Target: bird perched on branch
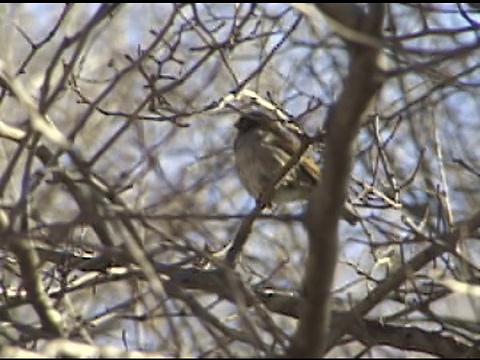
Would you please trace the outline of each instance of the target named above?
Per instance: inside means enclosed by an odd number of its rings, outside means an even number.
[[[321,169],[313,157],[311,143],[305,143],[310,138],[293,122],[273,118],[261,111],[253,111],[242,114],[234,126],[238,129],[234,144],[234,151],[237,173],[244,187],[257,200],[262,196],[269,186],[276,185],[271,201],[275,203],[285,203],[300,200],[307,200],[310,196],[311,191],[318,181],[321,175]],[[272,184],[280,175],[284,167],[302,148],[306,150],[295,165],[279,180],[277,184]],[[355,214],[351,205],[346,202],[342,215],[352,226],[358,222],[359,216]]]

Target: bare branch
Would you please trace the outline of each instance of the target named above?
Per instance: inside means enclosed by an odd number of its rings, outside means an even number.
[[[357,47],[352,53],[349,75],[345,80],[343,92],[328,114],[326,121],[327,135],[325,153],[325,164],[322,179],[312,196],[306,216],[305,222],[309,235],[310,248],[304,283],[304,301],[297,331],[294,337],[290,355],[302,357],[320,356],[324,353],[330,318],[330,292],[332,285],[338,250],[338,222],[345,200],[345,194],[350,173],[352,148],[363,116],[367,110],[373,97],[381,86],[377,68],[378,49]],[[371,14],[366,15],[358,29],[360,31],[368,31],[373,38],[380,38],[383,15],[382,4],[370,7]]]

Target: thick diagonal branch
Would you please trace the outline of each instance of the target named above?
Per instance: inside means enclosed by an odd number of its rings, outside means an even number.
[[[332,106],[326,121],[327,134],[325,152],[325,163],[322,180],[313,192],[305,219],[305,224],[309,234],[310,248],[307,264],[299,323],[290,351],[290,356],[307,357],[322,356],[325,348],[330,315],[330,294],[337,258],[338,239],[337,238],[338,222],[345,200],[345,195],[351,167],[351,150],[360,126],[360,120],[381,85],[377,67],[378,47],[357,43],[348,43],[351,56],[349,72],[344,82],[344,88],[337,102]],[[356,30],[375,38],[380,38],[380,34],[383,16],[383,5],[372,5],[368,14],[358,20],[359,25]]]

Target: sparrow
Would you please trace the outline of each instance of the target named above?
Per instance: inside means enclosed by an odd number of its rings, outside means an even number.
[[[308,138],[301,128],[292,122],[272,118],[261,111],[252,111],[247,113],[243,113],[235,124],[237,132],[234,142],[234,149],[235,163],[238,176],[245,189],[257,200],[266,189],[280,174],[283,168],[302,146],[302,142]],[[292,167],[276,186],[271,202],[278,204],[308,199],[312,190],[319,180],[321,175],[321,169],[315,160],[311,145],[305,152],[296,165]],[[354,213],[351,205],[346,203],[341,216],[353,226],[359,221],[359,216]]]

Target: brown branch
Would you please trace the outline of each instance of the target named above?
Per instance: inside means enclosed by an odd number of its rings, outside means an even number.
[[[135,351],[127,350],[108,345],[104,346],[86,344],[63,339],[48,342],[41,351],[30,351],[22,349],[18,347],[10,346],[5,346],[0,349],[0,357],[5,358],[12,357],[29,358],[89,358],[168,358],[172,355],[163,354],[159,352]]]
[[[235,276],[226,277],[225,271],[214,270],[188,269],[160,264],[155,264],[156,271],[168,276],[165,286],[168,295],[178,298],[177,293],[171,290],[175,288],[199,290],[216,295],[220,298],[236,304],[239,291],[244,294],[244,305],[250,307],[261,301],[270,311],[297,319],[301,313],[300,308],[302,303],[297,293],[293,292],[267,288],[256,288],[249,290],[242,280]],[[349,324],[345,329],[345,334],[349,334],[359,341],[369,346],[380,345],[386,345],[407,350],[413,350],[447,358],[457,358],[467,353],[472,346],[455,337],[414,327],[395,326],[381,321],[366,319],[353,311],[349,312],[333,310],[331,331],[335,332],[344,325]],[[109,267],[115,267],[130,266],[130,261],[127,257],[120,261],[119,257],[112,255],[117,260],[113,264],[108,261],[101,263],[102,259],[84,255],[75,255],[65,251],[54,251],[48,252],[44,249],[36,247],[36,252],[40,255],[41,259],[58,263],[62,261],[67,261],[72,269],[80,269],[84,271],[97,271],[103,274],[88,281],[68,288],[50,292],[49,296],[54,298],[83,289],[89,289],[105,283],[133,278],[148,280],[142,270],[119,271],[119,274],[109,274]],[[11,310],[26,303],[24,296],[17,292],[10,297],[6,307]],[[480,213],[463,224],[470,224],[464,229],[466,237],[480,222]],[[455,243],[458,239],[460,232],[456,231],[445,235],[441,238]],[[396,282],[398,274],[394,273],[384,283]],[[448,249],[437,245],[435,252],[437,256]],[[468,356],[475,357],[480,355],[479,351],[475,350]],[[0,312],[7,309],[0,305]],[[432,251],[426,251],[431,259]],[[402,272],[407,275],[404,268]],[[357,306],[361,306],[361,301]]]
[[[416,255],[406,264],[389,276],[386,280],[381,283],[362,301],[355,306],[349,318],[345,318],[344,322],[338,323],[338,328],[330,334],[330,344],[334,343],[336,339],[340,338],[343,334],[347,333],[351,323],[354,319],[363,317],[392,291],[397,288],[406,280],[408,276],[414,273],[447,250],[454,252],[456,244],[461,240],[471,235],[474,231],[480,227],[480,212],[478,212],[467,221],[462,221],[456,224],[451,232],[447,232],[437,240],[434,240],[432,245],[428,247]],[[429,241],[422,234],[416,234],[415,238],[411,241]]]
[[[9,240],[9,247],[15,255],[18,261],[21,273],[22,283],[26,290],[26,297],[28,301],[34,308],[42,326],[42,330],[43,336],[52,337],[58,337],[63,335],[64,329],[63,320],[61,314],[54,308],[51,300],[45,291],[40,270],[40,259],[31,242],[25,238],[19,238],[3,232],[2,237]]]
[[[344,83],[344,89],[338,100],[331,109],[327,117],[326,124],[327,134],[325,152],[325,164],[322,180],[312,194],[305,220],[305,224],[309,234],[310,249],[306,267],[306,273],[304,281],[304,291],[298,328],[294,336],[289,355],[296,357],[314,357],[323,355],[325,350],[330,314],[330,294],[337,258],[338,242],[337,238],[338,222],[345,200],[345,195],[350,172],[351,150],[360,125],[360,121],[372,99],[381,85],[377,67],[378,49],[357,44],[351,44],[351,60],[349,74]],[[370,6],[370,13],[366,15],[357,30],[374,38],[380,38],[384,10],[382,5]],[[354,25],[349,22],[346,26],[350,27]],[[356,8],[352,4],[352,13]]]

